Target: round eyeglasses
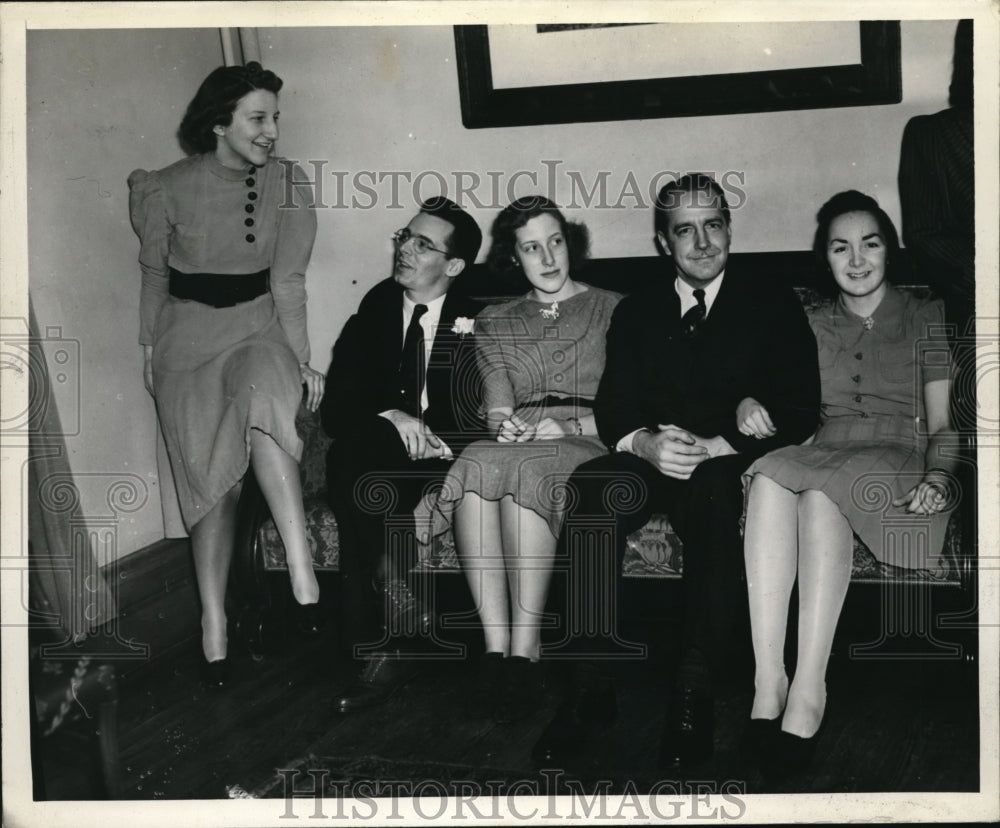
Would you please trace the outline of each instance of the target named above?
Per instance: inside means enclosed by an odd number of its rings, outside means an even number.
[[[421,255],[429,251],[438,252],[446,256],[451,256],[448,252],[434,246],[430,240],[424,236],[414,234],[407,228],[403,228],[398,230],[393,234],[392,239],[397,247],[401,247],[409,241],[413,240],[413,246],[417,254]]]

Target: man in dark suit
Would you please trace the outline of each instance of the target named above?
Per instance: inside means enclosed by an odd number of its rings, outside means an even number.
[[[568,600],[564,608],[564,639],[552,649],[592,660],[579,665],[573,691],[535,747],[535,758],[557,764],[577,753],[594,721],[614,715],[614,688],[600,661],[643,652],[620,637],[614,615],[627,536],[656,513],[666,513],[684,545],[681,656],[669,701],[660,757],[664,770],[696,765],[712,753],[713,687],[724,642],[736,640],[750,652],[740,529],[743,500],[741,474],[755,458],[782,445],[805,441],[818,423],[819,385],[816,343],[800,303],[792,290],[727,267],[732,228],[723,190],[706,174],[690,174],[666,185],[659,193],[655,215],[656,236],[662,252],[671,260],[671,276],[646,291],[626,297],[616,308],[607,337],[607,363],[594,406],[599,434],[612,453],[581,465],[568,483],[575,492],[560,541],[569,563]],[[583,637],[596,615],[603,619],[606,638]]]
[[[956,337],[974,336],[975,288],[975,212],[973,38],[973,20],[958,21],[955,32],[952,77],[949,89],[949,108],[933,114],[915,116],[907,123],[903,134],[898,175],[903,237],[914,264],[919,281],[930,285],[945,301],[947,322],[956,325]],[[963,419],[974,428],[976,419],[974,409]]]
[[[328,492],[341,540],[342,624],[346,641],[356,652],[369,651],[359,679],[335,702],[338,711],[351,712],[384,700],[413,675],[413,661],[399,657],[399,643],[431,631],[433,618],[413,593],[406,577],[416,560],[413,510],[427,487],[442,479],[452,458],[480,434],[480,379],[471,338],[464,337],[463,320],[472,319],[483,306],[450,290],[457,276],[476,259],[483,235],[474,219],[450,200],[440,197],[423,202],[417,215],[395,235],[393,274],[370,290],[344,328],[335,347],[321,410],[323,427],[334,440],[327,457]]]

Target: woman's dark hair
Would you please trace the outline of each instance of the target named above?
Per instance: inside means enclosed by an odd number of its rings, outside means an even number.
[[[813,252],[819,276],[819,286],[830,295],[836,295],[839,290],[833,278],[827,257],[830,228],[835,219],[847,213],[856,212],[868,213],[874,217],[886,246],[886,277],[889,282],[895,282],[895,274],[899,266],[900,256],[900,246],[898,234],[891,220],[874,198],[855,190],[850,190],[836,194],[821,207],[817,214],[817,227],[813,242]]]
[[[568,221],[555,203],[540,194],[519,198],[503,209],[496,218],[491,229],[492,242],[487,257],[487,263],[490,270],[498,275],[508,275],[521,269],[515,253],[516,232],[531,220],[545,214],[551,215],[557,219],[566,242],[569,258],[570,273],[573,274],[589,255],[589,232],[584,224]]]
[[[216,136],[212,130],[216,125],[227,126],[231,124],[233,113],[239,101],[250,92],[261,89],[277,94],[282,87],[283,81],[271,71],[263,69],[260,63],[252,61],[243,66],[224,66],[213,70],[203,82],[188,107],[179,129],[180,140],[186,152],[199,153],[214,151],[216,144]]]

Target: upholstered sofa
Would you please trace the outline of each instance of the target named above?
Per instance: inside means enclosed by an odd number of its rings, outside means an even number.
[[[286,580],[283,545],[258,491],[250,484],[241,505],[240,529],[234,566],[240,612],[240,632],[253,649],[264,648],[273,604],[271,582],[277,572]],[[323,432],[318,417],[302,408],[296,424],[305,445],[301,469],[310,547],[317,571],[338,570],[340,545],[336,521],[326,503],[325,455],[331,441]],[[903,569],[878,562],[859,539],[855,538],[852,581],[862,583],[913,583],[969,589],[972,583],[975,546],[973,534],[956,512],[950,521],[941,568],[933,570]],[[683,546],[665,516],[657,515],[630,537],[622,574],[631,578],[680,578],[683,564]],[[663,261],[654,257],[591,260],[581,280],[627,294],[652,279],[665,278]],[[767,272],[792,284],[806,308],[824,300],[809,279],[811,256],[807,252],[730,255],[751,272]],[[526,290],[520,283],[497,283],[480,264],[466,274],[461,289],[487,301],[498,301]],[[429,543],[420,542],[418,569],[429,572],[457,570],[459,565],[450,532]],[[926,288],[910,286],[905,289],[926,293]]]

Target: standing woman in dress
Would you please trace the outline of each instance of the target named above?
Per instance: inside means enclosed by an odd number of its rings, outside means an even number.
[[[471,589],[484,632],[486,650],[476,699],[469,700],[477,711],[504,721],[520,718],[536,710],[543,682],[540,667],[540,629],[566,497],[563,487],[578,464],[606,453],[597,433],[592,408],[605,360],[605,335],[619,295],[576,281],[572,276],[586,257],[588,240],[585,226],[569,223],[555,204],[541,195],[518,199],[500,213],[493,225],[488,264],[494,273],[522,272],[532,289],[513,301],[487,307],[475,319],[475,341],[483,378],[487,429],[496,437],[471,443],[456,460],[444,482],[434,510],[433,534],[442,533],[453,519],[457,552]]]
[[[190,533],[202,610],[203,679],[211,686],[223,686],[228,678],[227,633],[224,599],[235,534],[236,506],[244,474],[251,465],[284,542],[300,630],[309,635],[319,632],[318,589],[307,542],[298,463],[303,448],[293,422],[306,386],[305,405],[315,411],[323,394],[323,375],[309,367],[310,352],[306,329],[305,273],[317,229],[312,196],[303,173],[271,155],[278,136],[278,96],[282,80],[253,61],[244,66],[219,67],[206,78],[188,107],[180,128],[181,142],[196,153],[156,172],[136,170],[129,177],[131,222],[141,241],[140,341],[145,353],[144,383],[154,397],[185,524]]]
[[[944,309],[940,299],[918,299],[891,286],[887,278],[898,263],[900,243],[890,219],[873,199],[854,190],[835,195],[820,209],[813,249],[821,269],[837,287],[837,300],[809,313],[818,346],[822,396],[820,428],[807,444],[782,448],[759,459],[745,473],[750,484],[745,536],[745,557],[756,673],[748,745],[762,748],[765,769],[781,777],[806,767],[815,749],[826,706],[825,676],[834,634],[852,572],[853,537],[856,533],[880,562],[911,568],[937,569],[950,509],[954,506],[955,435],[949,419],[949,349],[942,332]],[[790,592],[798,579],[798,656],[791,686],[783,662]],[[752,405],[738,425],[743,433],[765,438],[774,431],[765,408]]]

